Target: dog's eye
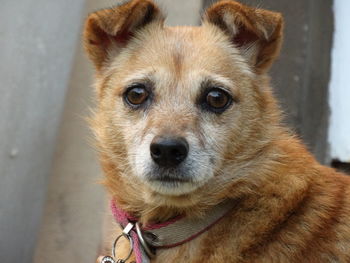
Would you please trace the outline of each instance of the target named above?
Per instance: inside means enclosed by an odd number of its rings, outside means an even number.
[[[130,105],[134,106],[138,106],[142,104],[146,101],[149,96],[149,94],[145,86],[141,84],[137,84],[128,89],[125,94],[125,99]]]
[[[206,96],[206,103],[209,107],[215,111],[219,111],[219,112],[225,109],[230,104],[231,100],[231,98],[229,94],[225,91],[221,89],[217,88],[210,89]]]

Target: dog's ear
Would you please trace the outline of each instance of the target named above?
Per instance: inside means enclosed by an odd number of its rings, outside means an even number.
[[[235,46],[239,48],[242,54],[257,73],[263,73],[267,71],[279,53],[282,41],[283,31],[283,19],[281,14],[261,9],[252,8],[233,1],[220,1],[207,9],[204,17],[204,21],[214,24],[223,30],[228,35]]]
[[[110,55],[116,53],[126,46],[136,31],[150,23],[157,21],[163,24],[164,18],[159,9],[151,0],[132,0],[113,8],[100,10],[94,13],[90,14],[86,20],[83,34],[85,50],[95,65],[97,70],[101,70],[108,60]]]

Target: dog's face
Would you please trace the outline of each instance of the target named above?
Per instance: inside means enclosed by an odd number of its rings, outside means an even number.
[[[244,115],[253,115],[244,108],[243,102],[252,99],[253,94],[250,90],[252,73],[236,50],[227,46],[226,38],[218,33],[215,27],[209,25],[194,29],[177,28],[173,29],[151,25],[146,32],[139,35],[139,39],[128,47],[122,55],[112,63],[109,86],[114,87],[113,102],[110,109],[115,112],[113,117],[116,128],[122,135],[127,151],[127,157],[132,173],[153,190],[162,194],[177,195],[191,192],[205,183],[217,173],[227,147],[234,147],[226,142],[234,134],[239,135],[242,128]],[[246,95],[241,94],[241,89],[247,89]]]
[[[264,140],[261,124],[267,113],[262,104],[266,102],[263,88],[257,87],[258,80],[268,68],[279,50],[281,40],[282,20],[278,14],[260,10],[254,10],[232,1],[225,1],[215,5],[207,11],[205,21],[201,27],[183,27],[171,28],[163,26],[163,18],[159,10],[151,1],[140,0],[131,2],[109,10],[103,10],[91,15],[87,21],[85,30],[86,48],[97,69],[98,77],[97,86],[100,104],[96,119],[95,130],[103,153],[119,170],[125,180],[136,180],[143,186],[143,190],[164,196],[175,196],[188,195],[204,188],[209,189],[223,183],[230,178],[225,178],[238,153],[251,150],[253,138]]]

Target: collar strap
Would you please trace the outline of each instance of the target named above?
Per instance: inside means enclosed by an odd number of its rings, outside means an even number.
[[[210,210],[206,214],[203,218],[196,219],[179,216],[173,219],[163,223],[144,226],[140,226],[137,222],[137,218],[130,216],[126,212],[119,209],[114,201],[111,202],[111,208],[115,219],[121,226],[124,230],[129,224],[129,228],[132,224],[132,228],[129,233],[133,240],[134,250],[136,258],[136,263],[148,263],[150,257],[152,257],[156,249],[176,247],[192,240],[208,230],[230,212],[235,207],[236,202],[232,200],[228,200],[215,206]]]

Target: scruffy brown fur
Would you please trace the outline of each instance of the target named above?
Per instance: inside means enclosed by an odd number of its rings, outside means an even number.
[[[96,68],[96,87],[98,104],[91,122],[95,135],[108,191],[121,208],[138,217],[143,223],[164,221],[178,214],[194,217],[203,217],[208,209],[226,199],[237,201],[237,207],[227,216],[205,233],[190,242],[174,248],[158,250],[153,262],[324,262],[350,262],[350,181],[348,177],[318,163],[301,142],[281,124],[280,112],[270,88],[269,79],[266,74],[279,52],[282,40],[283,20],[279,13],[248,7],[234,1],[220,1],[207,10],[201,27],[166,27],[160,9],[150,0],[134,0],[110,9],[102,10],[92,14],[87,19],[84,32],[85,48]],[[140,151],[147,146],[147,137],[160,134],[188,137],[190,146],[201,150],[194,156],[193,173],[200,184],[172,190],[168,195],[162,187],[149,184],[139,171],[137,160],[147,161]],[[202,111],[195,102],[204,81],[224,83],[235,97],[233,104],[223,114],[215,114]],[[154,102],[147,110],[131,110],[123,101],[123,93],[131,81],[151,81],[154,88]],[[196,166],[208,156],[212,157],[205,164]],[[114,227],[108,230],[113,237],[117,234]]]

